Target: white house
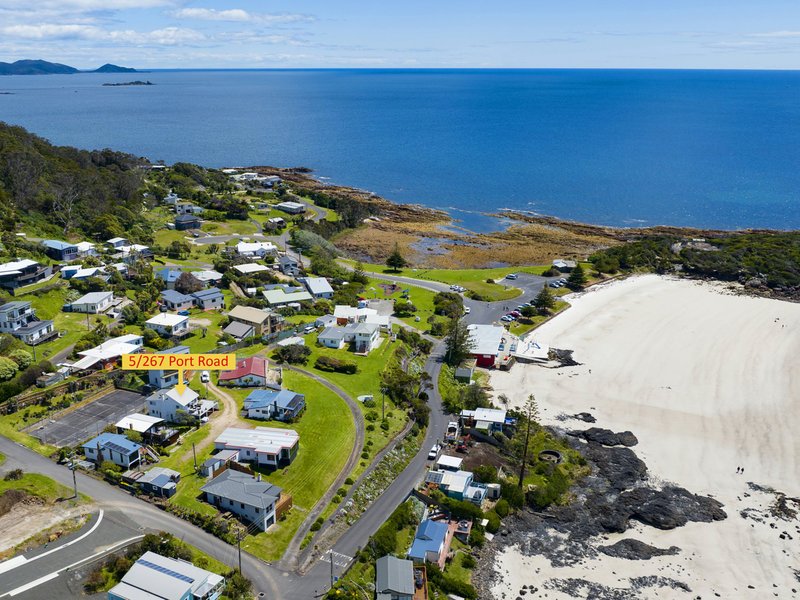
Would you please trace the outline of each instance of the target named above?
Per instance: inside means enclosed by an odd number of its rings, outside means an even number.
[[[53,322],[49,320],[41,320],[36,316],[35,311],[31,306],[31,302],[23,301],[12,301],[0,306],[0,333],[8,333],[30,345],[34,345],[56,335]]]
[[[107,240],[106,244],[112,248],[117,249],[122,247],[128,244],[128,240],[125,238],[119,237],[115,237]]]
[[[290,464],[296,456],[299,446],[299,435],[295,430],[264,427],[257,427],[253,429],[247,429],[228,427],[214,442],[216,450],[239,450],[239,460],[243,462],[252,462],[258,465],[276,468]]]
[[[305,277],[300,280],[314,299],[330,299],[334,296],[334,291],[327,279],[323,277]]]
[[[161,313],[145,322],[145,327],[153,330],[157,332],[161,335],[170,336],[177,336],[188,332],[189,326],[189,317],[180,315],[167,313]]]
[[[245,263],[247,264],[234,265],[233,268],[235,270],[239,273],[243,275],[248,275],[256,273],[270,271],[271,269],[267,266],[256,263]]]
[[[367,323],[352,323],[342,327],[328,327],[319,334],[318,341],[321,345],[331,348],[340,349],[347,343],[353,343],[356,352],[363,353],[368,353],[376,346],[380,338],[378,325]]]
[[[263,290],[263,295],[265,300],[268,305],[273,307],[282,306],[293,303],[308,302],[312,300],[312,296],[307,291],[299,291],[287,292],[281,288]]]
[[[216,600],[221,596],[225,586],[225,579],[219,575],[197,567],[186,561],[162,556],[148,550],[134,563],[118,584],[108,591],[108,600],[137,600],[166,598],[184,600]]]
[[[159,417],[169,422],[180,422],[180,416],[185,415],[198,418],[204,417],[217,408],[217,402],[199,399],[199,395],[187,386],[181,394],[176,388],[158,391],[147,398],[147,411],[149,415]]]
[[[236,247],[237,253],[241,256],[263,258],[268,255],[273,255],[277,253],[277,248],[272,242],[246,242],[240,241]]]
[[[70,308],[72,312],[95,314],[103,312],[113,303],[114,299],[113,292],[109,291],[105,292],[95,292],[89,293],[80,298],[76,301],[70,304]]]
[[[116,362],[124,354],[140,353],[143,349],[143,337],[135,334],[127,334],[109,340],[93,348],[78,353],[82,358],[75,362],[71,367],[72,370],[77,371],[87,369],[93,367],[98,364],[107,365]]]
[[[377,316],[377,310],[364,307],[363,308],[359,308],[343,305],[335,305],[333,315],[336,319],[336,322],[340,325],[345,325],[349,323],[364,322],[369,316]]]

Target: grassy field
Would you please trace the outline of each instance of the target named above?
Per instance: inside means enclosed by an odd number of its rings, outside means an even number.
[[[202,230],[213,235],[225,235],[240,234],[245,235],[257,233],[257,226],[252,222],[248,220],[228,220],[223,222],[213,221],[205,221],[201,227]]]
[[[10,489],[23,490],[29,494],[37,497],[48,503],[53,503],[57,500],[71,498],[73,495],[73,490],[60,484],[46,476],[36,473],[24,473],[21,479],[8,481],[4,479],[0,481],[0,494]]]
[[[418,310],[412,316],[400,318],[403,322],[421,331],[426,331],[431,327],[427,319],[434,315],[434,299],[436,292],[410,285],[400,285],[393,289],[388,282],[377,279],[370,279],[366,286],[365,295],[369,298],[396,300],[401,299],[403,290],[409,289],[408,298]],[[444,317],[435,316],[437,320],[445,320]],[[421,318],[419,322],[415,321],[417,316]]]
[[[349,410],[343,400],[322,385],[304,375],[286,371],[284,375],[284,387],[306,395],[307,408],[297,423],[285,424],[279,422],[242,419],[243,423],[253,426],[264,426],[296,430],[300,435],[300,447],[297,457],[289,467],[272,472],[263,471],[264,478],[292,495],[294,507],[285,520],[280,522],[268,532],[248,537],[242,546],[267,561],[279,559],[305,516],[328,489],[346,463],[355,439],[355,427]],[[206,478],[195,475],[193,457],[180,463],[180,459],[193,442],[197,443],[208,435],[209,427],[204,427],[187,435],[180,449],[160,462],[160,466],[176,469],[181,473],[181,482],[171,502],[212,516],[217,510],[200,499],[200,488],[207,482]],[[241,405],[252,389],[235,389],[225,389]],[[196,455],[198,464],[204,462],[213,452],[213,444]]]
[[[41,419],[47,412],[47,408],[36,406],[31,406],[14,413],[0,416],[0,435],[12,440],[44,456],[49,456],[56,452],[57,448],[40,442],[36,439],[25,433],[18,430]]]

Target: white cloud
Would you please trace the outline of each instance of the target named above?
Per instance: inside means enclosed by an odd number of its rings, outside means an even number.
[[[26,10],[37,9],[57,10],[62,12],[75,11],[81,12],[92,11],[111,11],[128,9],[161,7],[175,4],[174,0],[39,0],[32,4],[29,0],[0,0],[0,8],[13,10],[22,9]]]
[[[199,42],[204,40],[205,36],[196,30],[174,27],[169,27],[146,32],[142,32],[131,30],[105,30],[99,27],[91,25],[62,24],[41,24],[39,25],[13,25],[0,28],[0,33],[6,36],[20,39],[33,40],[62,40],[75,39],[102,42],[103,41],[137,45],[163,45],[167,46]]]
[[[784,30],[779,30],[781,31],[776,31],[750,34],[750,37],[769,38],[800,38],[800,31]]]
[[[211,21],[252,22],[258,23],[279,24],[314,21],[313,16],[293,13],[251,13],[243,9],[231,9],[221,10],[206,8],[183,8],[172,13],[174,17],[189,19]]]

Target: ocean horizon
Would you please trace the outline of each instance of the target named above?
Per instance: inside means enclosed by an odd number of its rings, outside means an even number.
[[[166,162],[187,161],[211,167],[267,165],[310,167],[321,180],[371,190],[390,200],[420,204],[449,211],[461,226],[476,231],[494,230],[505,224],[484,214],[512,210],[604,225],[625,226],[668,225],[726,229],[755,228],[800,229],[800,71],[618,69],[144,69],[140,73],[0,76],[0,120],[24,127],[54,142],[91,149],[107,147]],[[145,78],[154,86],[102,87],[102,83],[116,83]]]

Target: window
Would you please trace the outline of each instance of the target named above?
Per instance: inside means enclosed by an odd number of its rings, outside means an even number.
[[[245,507],[244,503],[240,503],[240,506],[243,510]]]
[[[260,508],[256,507],[255,510],[256,514],[259,514],[260,512]]]

